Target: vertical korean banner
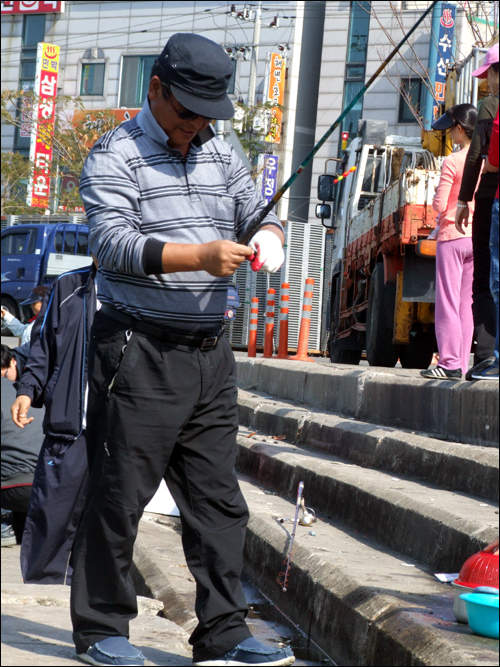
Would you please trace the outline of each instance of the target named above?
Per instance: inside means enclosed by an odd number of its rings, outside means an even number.
[[[424,122],[426,129],[429,129],[439,113],[439,106],[445,101],[446,73],[446,67],[452,63],[454,51],[454,36],[456,9],[456,5],[446,2],[438,2],[433,9],[428,62],[430,85],[425,94]]]
[[[268,100],[275,104],[283,105],[284,99],[285,73],[285,57],[278,53],[271,53],[271,59],[269,83]],[[276,107],[272,107],[271,112],[270,127],[267,135],[264,140],[268,142],[280,143],[281,138],[282,116],[282,111]]]
[[[55,117],[55,104],[59,66],[59,46],[38,42],[35,86],[34,90],[38,103],[34,106],[30,148],[30,160],[33,164],[33,172],[28,187],[27,204],[34,207],[47,209],[49,205],[50,181],[50,170]]]
[[[261,154],[258,158],[258,168],[260,173],[257,182],[259,188],[267,205],[276,193],[277,189],[277,184],[278,166],[279,162],[277,156],[270,154]]]
[[[434,93],[435,103],[433,106],[433,120],[436,120],[439,114],[439,105],[444,104],[445,99],[446,77],[447,66],[451,64],[454,48],[454,33],[456,10],[456,6],[448,3],[443,3],[443,7],[439,25],[439,34],[437,48],[437,61],[434,88]]]

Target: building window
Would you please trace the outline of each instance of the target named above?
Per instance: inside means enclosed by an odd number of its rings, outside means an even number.
[[[401,79],[401,86],[399,102],[398,123],[418,123],[416,115],[421,115],[422,103],[423,83],[421,79]]]
[[[345,73],[344,96],[344,107],[348,105],[359,92],[364,85],[370,20],[371,2],[365,1],[359,2],[351,2],[351,9]],[[358,122],[362,117],[363,102],[361,98],[342,121],[342,132],[349,132],[349,143],[357,133]]]
[[[81,80],[80,95],[104,95],[104,85],[105,63],[90,63],[88,64],[82,64],[82,75]]]
[[[37,45],[45,40],[45,26],[46,14],[23,15],[22,43],[20,63],[19,84],[19,90],[28,90],[34,88],[36,69]],[[25,125],[22,131],[16,126],[14,136],[14,151],[19,153],[25,157],[29,157],[30,145],[30,137],[26,136]],[[23,103],[21,99],[18,100],[18,108],[23,107]]]
[[[124,56],[122,68],[120,101],[119,106],[122,107],[136,108],[141,107],[146,97],[149,86],[151,72],[155,59],[159,56],[151,55],[146,56]]]

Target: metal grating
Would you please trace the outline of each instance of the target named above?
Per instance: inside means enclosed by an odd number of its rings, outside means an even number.
[[[279,306],[281,282],[290,282],[289,323],[289,347],[293,349],[297,347],[301,316],[305,278],[311,277],[315,280],[310,332],[309,350],[321,350],[321,331],[324,327],[320,315],[323,311],[323,264],[325,253],[325,229],[320,225],[288,222],[285,231],[285,262],[280,272],[276,274],[256,273],[252,272],[249,263],[245,262],[236,272],[232,282],[238,284],[241,303],[236,315],[229,328],[229,339],[233,347],[247,347],[248,330],[251,302],[251,298],[255,296],[259,299],[259,318],[257,334],[257,345],[262,348],[264,340],[265,316],[267,296],[267,289],[272,286],[276,291],[275,326],[274,346],[276,350],[279,339]]]

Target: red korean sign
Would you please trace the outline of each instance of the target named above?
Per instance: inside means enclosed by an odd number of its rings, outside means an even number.
[[[54,131],[55,111],[55,102],[57,91],[57,84],[59,65],[59,46],[45,43],[38,43],[35,86],[34,90],[39,102],[33,110],[33,120],[30,149],[30,160],[34,166],[28,189],[27,204],[34,207],[47,209],[49,205],[50,181],[50,168],[52,157],[52,144]]]
[[[18,14],[53,13],[63,13],[65,2],[61,1],[26,1],[2,0],[1,5],[1,15]]]

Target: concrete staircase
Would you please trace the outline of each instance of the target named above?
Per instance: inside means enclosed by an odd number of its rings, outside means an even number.
[[[416,372],[354,367],[336,369],[327,365],[237,357],[240,415],[237,467],[251,514],[245,552],[247,574],[261,590],[339,665],[498,665],[498,642],[474,635],[467,626],[456,623],[452,612],[453,588],[432,576],[439,572],[458,572],[465,559],[498,535],[498,384],[425,382]],[[304,480],[306,504],[316,511],[318,523],[298,528],[287,593],[277,583],[288,550],[298,482]]]

